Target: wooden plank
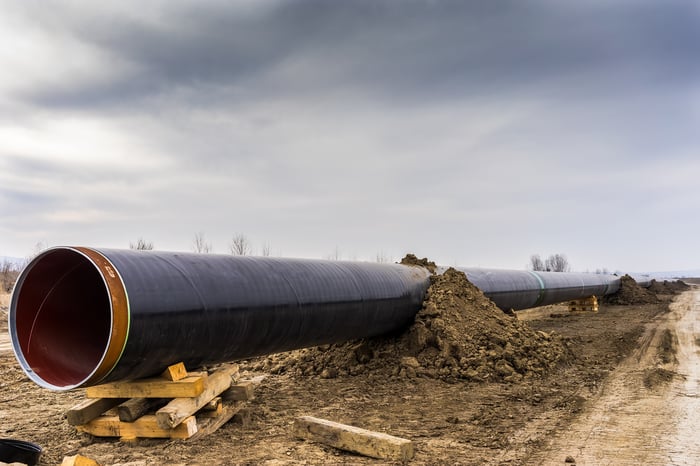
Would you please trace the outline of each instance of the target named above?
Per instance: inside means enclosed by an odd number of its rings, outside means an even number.
[[[164,398],[132,398],[120,404],[117,408],[117,414],[120,420],[124,422],[132,422],[142,416],[158,409],[167,404],[170,399]]]
[[[78,454],[73,456],[66,456],[64,457],[60,466],[100,466],[100,464],[93,460],[87,457]]]
[[[177,381],[170,381],[159,378],[144,379],[128,382],[119,382],[94,386],[86,388],[86,397],[91,398],[162,398],[195,397],[202,393],[204,389],[204,378],[199,376],[189,376],[185,378]]]
[[[295,419],[293,429],[296,436],[301,438],[319,442],[336,448],[357,453],[374,458],[404,461],[410,460],[414,455],[414,446],[412,441],[382,433],[367,430],[309,416],[304,416]]]
[[[197,415],[203,418],[216,417],[220,415],[223,411],[223,402],[221,397],[217,396],[204,406],[198,411]]]
[[[176,364],[169,366],[161,375],[164,379],[172,381],[177,381],[182,379],[188,376],[184,363],[181,362]]]
[[[250,381],[243,381],[245,382],[240,382],[232,386],[222,394],[222,397],[227,400],[234,401],[246,401],[254,398],[254,383]]]
[[[206,405],[214,398],[230,387],[232,383],[232,376],[238,373],[238,366],[234,366],[223,368],[214,373],[209,375],[203,391],[197,397],[180,397],[171,401],[165,406],[156,412],[156,417],[161,428],[171,428],[176,426],[185,419],[193,414]]]
[[[214,432],[234,417],[241,409],[243,402],[230,402],[222,404],[222,411],[220,415],[215,417],[209,418],[197,416],[198,430],[195,434],[188,439],[188,441],[194,441],[206,436]]]
[[[220,416],[223,412],[223,403],[221,398],[217,397],[215,400],[218,402],[213,409],[206,409],[209,405],[198,412],[197,415],[198,419],[213,418]]]
[[[201,409],[203,411],[217,411],[221,405],[222,403],[222,397],[218,396],[214,398]]]
[[[69,409],[66,413],[67,422],[71,425],[79,425],[84,424],[96,418],[108,410],[125,401],[125,399],[117,398],[99,398],[95,399],[87,399],[75,406]]]
[[[123,422],[119,420],[118,416],[102,416],[95,419],[84,425],[76,426],[78,431],[87,433],[99,437],[148,438],[159,438],[186,439],[192,437],[197,431],[197,422],[194,416],[186,419],[176,427],[172,429],[163,429],[159,427],[155,415],[145,415],[133,422]]]

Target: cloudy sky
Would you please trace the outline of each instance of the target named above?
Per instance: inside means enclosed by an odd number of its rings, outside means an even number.
[[[0,255],[25,257],[39,244],[126,247],[141,237],[163,250],[191,250],[195,233],[203,232],[216,252],[227,253],[233,234],[245,233],[258,254],[266,243],[274,256],[375,260],[378,254],[396,260],[409,251],[447,265],[524,268],[531,254],[565,253],[574,270],[608,269],[635,272],[700,268],[700,252],[696,238],[700,225],[700,6],[696,1],[593,0],[579,3],[550,0],[451,1],[425,0],[172,1],[122,2],[0,0]]]

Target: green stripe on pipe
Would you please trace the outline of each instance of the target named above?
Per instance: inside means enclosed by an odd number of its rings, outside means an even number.
[[[529,271],[538,281],[540,288],[539,294],[537,299],[533,306],[534,307],[536,307],[540,305],[544,299],[544,290],[545,288],[544,283],[541,277],[534,271]]]

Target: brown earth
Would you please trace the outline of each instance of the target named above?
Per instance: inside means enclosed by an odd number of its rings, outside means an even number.
[[[602,392],[609,375],[638,348],[646,327],[668,313],[669,292],[652,304],[615,305],[603,304],[598,313],[569,313],[565,306],[552,306],[519,312],[517,318],[504,314],[454,270],[433,279],[433,287],[414,325],[402,335],[297,351],[241,362],[244,377],[263,376],[250,407],[251,421],[245,425],[230,423],[200,441],[148,440],[126,443],[79,434],[63,420],[63,412],[83,398],[82,391],[55,393],[35,386],[22,372],[10,351],[0,351],[0,436],[35,441],[44,447],[43,464],[58,464],[64,456],[79,453],[105,464],[291,464],[392,464],[295,439],[290,432],[294,417],[310,415],[412,439],[416,447],[415,465],[536,464],[552,435],[568,428],[575,419],[587,411]],[[673,376],[672,370],[661,368],[646,375],[646,388],[662,390]],[[658,343],[672,360],[674,347],[672,334]],[[6,335],[6,296],[0,302],[0,332]],[[0,336],[0,349],[8,339]]]
[[[603,297],[603,301],[610,304],[628,305],[631,304],[654,304],[659,303],[663,300],[657,296],[656,293],[647,288],[640,287],[634,279],[628,275],[620,276],[620,288],[616,294]]]

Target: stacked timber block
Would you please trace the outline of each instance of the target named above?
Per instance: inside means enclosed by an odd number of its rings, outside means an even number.
[[[569,312],[598,312],[599,308],[598,303],[596,296],[592,296],[584,299],[574,300],[569,302]]]
[[[171,366],[159,377],[93,386],[86,389],[86,400],[67,411],[66,417],[69,424],[76,426],[78,431],[101,437],[118,437],[124,441],[146,438],[196,439],[212,433],[232,418],[253,395],[253,384],[249,382],[238,382],[239,368],[234,364],[221,367],[210,374],[206,372],[187,372],[183,363]]]

